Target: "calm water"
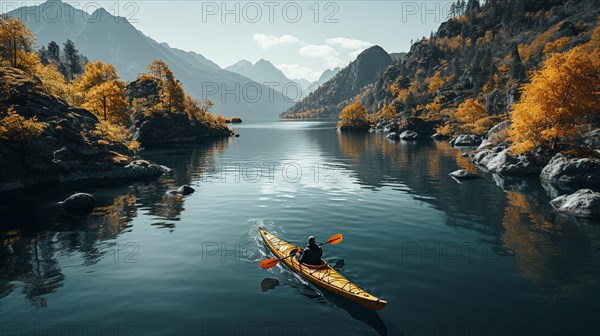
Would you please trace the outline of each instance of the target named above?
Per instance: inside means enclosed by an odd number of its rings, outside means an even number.
[[[535,181],[515,183],[488,176],[459,184],[447,175],[458,168],[472,169],[469,160],[461,157],[461,151],[432,141],[390,143],[381,134],[363,135],[338,134],[328,123],[278,122],[237,126],[241,137],[213,143],[147,151],[142,156],[174,168],[173,172],[152,183],[69,185],[0,194],[1,247],[0,304],[2,335],[32,334],[141,335],[453,335],[584,335],[600,328],[600,223],[557,216],[548,205],[549,197]],[[267,254],[255,231],[260,224],[291,241],[302,243],[312,233],[321,241],[338,232],[344,233],[344,243],[324,248],[325,256],[332,264],[344,262],[342,274],[390,304],[376,314],[311,286],[280,266],[267,271],[257,265]],[[77,190],[95,194],[100,204],[91,216],[83,218],[67,216],[56,203]],[[183,198],[168,195],[168,191],[182,184],[191,184],[197,192]]]

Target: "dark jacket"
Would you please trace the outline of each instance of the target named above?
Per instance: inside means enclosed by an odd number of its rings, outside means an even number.
[[[322,261],[322,251],[321,247],[315,244],[316,245],[309,245],[303,250],[302,251],[298,258],[299,261],[306,264],[313,265],[321,265]]]

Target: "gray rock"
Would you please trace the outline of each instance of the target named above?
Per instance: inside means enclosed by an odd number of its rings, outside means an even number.
[[[478,177],[478,175],[471,172],[467,170],[463,169],[459,169],[449,174],[451,176],[457,179],[472,179]]]
[[[395,132],[392,132],[388,134],[387,133],[386,138],[387,138],[391,140],[392,140],[396,141],[400,139],[400,138],[399,134]]]
[[[65,200],[61,203],[62,207],[68,212],[74,214],[81,215],[85,215],[90,213],[94,210],[95,206],[95,198],[93,195],[85,193],[76,193]]]
[[[553,184],[566,185],[600,185],[600,160],[587,158],[569,158],[560,153],[559,153],[544,167],[540,174],[540,179],[545,182]]]
[[[595,130],[585,133],[582,138],[585,145],[592,147],[600,146],[600,129],[595,129]]]
[[[537,156],[531,153],[514,156],[509,153],[509,149],[504,146],[500,146],[487,150],[483,150],[478,152],[473,156],[472,161],[481,169],[485,171],[503,176],[532,176],[540,174],[540,173],[547,162],[546,158],[542,156]]]
[[[600,193],[587,189],[582,189],[570,195],[563,195],[554,199],[549,203],[559,212],[578,217],[600,217]]]
[[[507,120],[496,125],[489,130],[485,138],[482,142],[478,148],[478,150],[484,149],[490,147],[497,146],[501,144],[506,143],[508,139],[508,132],[512,125],[512,120]]]
[[[417,139],[418,135],[416,132],[410,130],[406,130],[399,135],[399,138],[403,140],[413,140]]]
[[[195,193],[195,189],[187,185],[183,185],[177,189],[177,193],[181,195],[188,195],[193,193],[194,191]]]
[[[450,143],[454,146],[477,146],[481,144],[481,140],[478,136],[467,134],[461,134]]]

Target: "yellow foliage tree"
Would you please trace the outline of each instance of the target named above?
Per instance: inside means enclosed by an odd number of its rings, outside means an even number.
[[[127,110],[128,104],[124,92],[125,87],[123,82],[119,80],[111,80],[93,87],[86,93],[86,100],[82,107],[92,111],[104,121],[108,121],[115,124],[124,125],[128,123],[130,117]]]
[[[340,114],[339,118],[338,127],[360,128],[369,127],[368,116],[365,107],[359,102],[361,101],[357,101],[345,107]]]
[[[64,76],[59,70],[57,66],[54,62],[52,62],[46,65],[38,64],[36,74],[42,82],[42,86],[48,94],[54,95],[64,99],[71,105],[75,105],[75,99],[73,86],[68,83],[67,82]]]
[[[76,84],[81,92],[85,92],[108,81],[119,80],[115,67],[109,63],[104,63],[100,61],[94,61],[86,64],[84,73],[81,77]]]
[[[431,79],[429,83],[429,92],[434,93],[447,82],[445,77],[441,76],[441,71],[437,71]]]
[[[83,74],[76,84],[77,89],[84,97],[84,101],[82,107],[93,112],[100,118],[105,121],[120,125],[124,125],[128,123],[130,118],[128,111],[128,103],[125,96],[125,83],[120,80],[113,65],[109,63],[104,63],[100,61],[87,63]]]
[[[155,60],[147,67],[151,75],[160,80],[161,84],[159,96],[162,108],[168,112],[184,112],[185,108],[185,92],[182,85],[175,77],[172,71],[164,61],[160,60]]]
[[[33,34],[22,22],[19,18],[15,19],[7,15],[0,15],[0,51],[2,63],[17,68],[20,64],[22,60],[28,56],[32,46],[35,42],[35,38]]]
[[[28,119],[16,113],[13,107],[9,107],[7,114],[4,118],[0,119],[0,139],[5,141],[19,143],[25,143],[40,137],[47,124],[43,122],[39,122],[36,116]]]
[[[485,107],[481,103],[474,99],[470,98],[465,101],[458,106],[458,110],[454,115],[457,119],[466,124],[475,125],[476,121],[480,119],[488,116]]]
[[[584,122],[586,117],[600,114],[600,51],[596,48],[590,48],[584,45],[573,49],[563,54],[555,54],[544,63],[542,68],[534,73],[530,83],[524,85],[520,101],[513,105],[512,121],[513,125],[509,133],[512,142],[511,151],[517,154],[529,151],[539,146],[552,145],[556,139],[575,140],[581,133],[577,126]]]

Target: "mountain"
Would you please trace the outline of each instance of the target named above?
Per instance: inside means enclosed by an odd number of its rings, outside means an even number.
[[[258,83],[273,87],[277,91],[282,92],[291,100],[297,100],[303,97],[303,92],[302,85],[293,80],[286,77],[281,70],[277,68],[269,61],[261,59],[254,64],[247,60],[243,59],[232,65],[224,69],[249,78]]]
[[[340,67],[337,67],[333,69],[329,69],[325,70],[318,80],[312,83],[315,83],[319,86],[323,84],[336,75],[341,70]]]
[[[541,67],[545,59],[555,52],[564,52],[589,40],[591,33],[599,24],[600,0],[555,0],[547,1],[525,0],[508,0],[504,1],[488,1],[480,5],[478,1],[468,1],[469,7],[456,14],[456,18],[443,22],[430,38],[416,42],[400,62],[396,62],[357,96],[370,113],[376,112],[386,105],[393,105],[402,118],[413,116],[426,116],[444,123],[448,122],[448,111],[455,111],[458,105],[471,98],[478,100],[485,106],[486,112],[491,118],[505,115],[511,111],[511,105],[519,99],[521,86],[528,81],[527,74]],[[389,88],[394,87],[397,93],[392,93]]]
[[[294,78],[293,81],[294,81],[299,85],[302,90],[304,94],[304,96],[308,95],[309,91],[311,92],[315,90],[311,90],[311,84],[315,83],[316,82],[311,82],[305,79],[301,78]]]
[[[113,16],[101,7],[89,15],[83,11],[57,0],[50,0],[38,6],[22,7],[8,13],[12,16],[21,18],[33,32],[38,34],[39,45],[43,45],[53,40],[60,44],[68,38],[72,39],[81,53],[91,60],[99,60],[112,63],[124,80],[130,81],[135,79],[138,75],[147,71],[145,67],[155,59],[164,59],[188,92],[198,99],[210,99],[215,103],[213,111],[228,116],[236,115],[249,120],[272,119],[291,105],[281,94],[244,76],[221,69],[217,65],[198,54],[171,48],[166,44],[159,43],[139,31],[124,18]],[[41,15],[47,15],[52,10],[56,11],[56,20],[40,20]]]
[[[392,59],[388,53],[382,48],[378,46],[373,46],[363,51],[356,59],[330,79],[320,86],[308,96],[281,114],[281,118],[287,118],[291,119],[300,118],[336,119],[339,113],[348,102],[348,100],[356,96],[361,90],[365,86],[373,82],[377,77],[381,73],[392,63]],[[321,78],[326,79],[333,71],[322,74]]]
[[[36,36],[38,45],[46,45],[51,41],[55,41],[60,44],[68,39],[74,40],[75,38],[87,23],[94,18],[84,11],[75,8],[68,3],[64,3],[60,0],[50,0],[37,6],[23,6],[7,13],[9,15],[20,18]]]

